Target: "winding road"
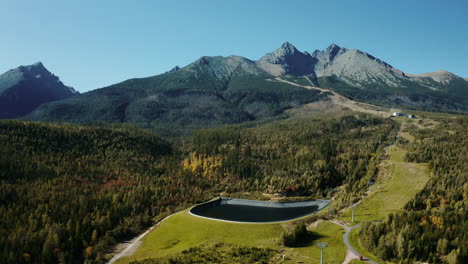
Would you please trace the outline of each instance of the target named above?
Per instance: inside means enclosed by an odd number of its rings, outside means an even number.
[[[352,230],[361,226],[359,225],[361,224],[350,227],[345,227],[345,233],[343,236],[343,238],[344,242],[348,249],[348,253],[346,259],[343,263],[347,263],[351,260],[348,260],[348,255],[350,255],[350,252],[356,258],[358,258],[362,255],[353,248],[349,241],[349,235]],[[378,263],[369,259],[370,258],[363,257],[363,261],[374,264],[378,264]]]
[[[361,224],[356,225],[352,226],[348,226],[344,223],[337,220],[332,220],[332,222],[338,225],[339,225],[345,229],[345,232],[343,236],[343,240],[348,250],[346,257],[342,264],[347,264],[352,261],[351,260],[360,258],[359,257],[359,256],[363,256],[355,249],[354,249],[349,241],[349,235],[352,230],[361,226]],[[363,261],[374,264],[380,264],[370,259],[368,259],[370,258],[363,257]],[[382,222],[380,221],[375,221],[372,223],[377,222]]]

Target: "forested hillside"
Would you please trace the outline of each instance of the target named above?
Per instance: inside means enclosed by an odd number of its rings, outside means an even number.
[[[78,123],[100,121],[119,123],[130,123],[168,135],[180,134],[187,135],[189,130],[232,124],[278,116],[288,109],[323,99],[327,96],[316,91],[304,89],[288,84],[269,81],[273,76],[260,69],[250,60],[236,56],[227,57],[203,57],[189,65],[180,69],[151,77],[131,79],[104,88],[98,89],[67,99],[43,105],[26,117],[30,121],[54,121]]]
[[[0,263],[82,263],[86,260],[96,260],[102,263],[104,250],[111,244],[138,233],[153,222],[152,216],[163,214],[166,210],[186,202],[196,201],[204,196],[196,186],[202,186],[195,177],[182,179],[177,173],[177,162],[173,161],[172,147],[161,139],[150,133],[132,129],[113,129],[40,124],[0,121],[0,216]]]
[[[428,89],[428,87],[417,82],[412,82],[408,80],[402,80],[400,85],[396,87],[390,86],[381,81],[376,83],[368,84],[356,87],[333,75],[334,76],[326,76],[318,78],[318,83],[320,87],[326,88],[337,92],[342,95],[357,101],[367,102],[373,104],[387,107],[402,106],[407,109],[420,109],[428,111],[450,111],[467,112],[467,104],[468,82],[458,79],[453,81],[443,89]]]
[[[375,176],[384,147],[390,144],[396,134],[398,126],[392,121],[371,116],[345,116],[338,119],[294,119],[276,122],[252,129],[238,129],[231,127],[199,131],[194,135],[192,151],[182,164],[196,175],[204,176],[215,181],[232,178],[234,183],[224,187],[231,193],[252,189],[268,193],[282,192],[286,195],[300,195],[331,198],[338,186],[345,184],[346,192],[340,195],[335,204],[336,206],[347,205],[356,197],[360,197],[367,190],[367,182]]]
[[[468,157],[467,153],[468,145],[467,137],[468,125],[468,118],[464,117],[454,118],[438,118],[438,127],[422,129],[415,126],[410,127],[409,132],[417,139],[411,143],[402,141],[402,146],[408,150],[405,159],[414,162],[428,162],[431,173],[431,178],[425,189],[406,205],[405,211],[401,213],[390,214],[385,222],[365,225],[361,232],[361,238],[365,246],[382,259],[410,263],[417,261],[426,261],[430,263],[468,263]]]
[[[105,253],[115,243],[136,234],[159,218],[167,214],[222,193],[233,196],[261,197],[263,193],[273,194],[278,192],[289,196],[304,195],[314,198],[330,197],[338,191],[337,187],[345,184],[344,192],[339,194],[336,205],[345,205],[361,196],[369,179],[374,177],[382,149],[392,141],[398,127],[392,120],[362,115],[337,118],[285,120],[249,128],[241,126],[198,131],[192,136],[171,144],[151,133],[128,127],[93,127],[8,121],[0,121],[0,215],[0,263],[101,263],[105,261]]]

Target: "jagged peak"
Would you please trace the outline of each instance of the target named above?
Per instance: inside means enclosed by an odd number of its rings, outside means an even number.
[[[289,42],[285,42],[281,45],[280,49],[286,50],[294,52],[295,51],[297,51],[297,49],[294,45]]]
[[[32,66],[40,67],[44,67],[43,63],[40,61],[37,62],[31,65]]]
[[[330,61],[331,61],[338,55],[347,51],[348,51],[347,49],[343,48],[336,44],[331,44],[325,49],[325,53],[327,53]],[[316,54],[315,51],[314,53]]]
[[[20,66],[19,68],[22,72],[33,73],[49,73],[51,74],[43,64],[41,61],[35,63],[30,65]]]
[[[179,70],[181,68],[178,66],[173,67],[171,70],[170,69],[167,73],[175,72]]]
[[[338,45],[333,43],[334,44],[330,44],[327,48],[327,50],[340,49],[342,48]]]
[[[258,61],[272,63],[274,64],[283,63],[286,58],[292,56],[310,56],[310,54],[308,53],[303,53],[299,51],[296,47],[289,42],[284,42],[281,46],[281,47],[277,49],[272,52],[267,54]]]

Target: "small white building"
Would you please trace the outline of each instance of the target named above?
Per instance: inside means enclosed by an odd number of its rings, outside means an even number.
[[[403,116],[406,114],[402,112],[393,112],[392,116],[395,117],[399,116]]]
[[[416,116],[411,114],[406,115],[408,116],[408,118],[412,119],[416,118]]]

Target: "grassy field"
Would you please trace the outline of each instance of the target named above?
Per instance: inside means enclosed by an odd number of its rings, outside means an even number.
[[[392,212],[399,211],[408,202],[414,197],[416,193],[423,189],[428,180],[426,164],[410,163],[402,160],[406,151],[396,146],[391,146],[389,150],[390,158],[389,176],[375,183],[377,190],[359,203],[355,209],[355,223],[381,220],[385,219],[386,215]],[[351,222],[351,210],[347,209],[342,213],[341,220]]]
[[[285,248],[280,245],[280,236],[284,229],[282,224],[277,223],[273,224],[245,224],[224,222],[200,218],[190,215],[186,209],[185,211],[172,216],[163,222],[143,239],[142,243],[134,253],[130,256],[121,258],[117,263],[127,263],[133,260],[140,260],[148,258],[157,258],[177,254],[184,250],[209,242],[221,242],[245,246],[270,248],[278,251],[283,248],[287,257],[286,263],[295,263],[299,262],[310,263],[319,263],[320,251],[314,244],[318,241],[323,241],[329,243],[329,247],[325,251],[325,257],[328,263],[340,263],[344,260],[346,252],[346,247],[342,241],[342,237],[344,230],[339,226],[330,222],[323,222],[309,230],[315,232],[317,239],[305,247],[291,248]]]
[[[342,240],[344,231],[342,227],[326,220],[308,229],[316,234],[316,239],[304,247],[286,248],[280,245],[280,238],[285,226],[292,224],[290,223],[258,224],[249,224],[231,223],[199,218],[191,215],[185,210],[169,218],[163,222],[143,239],[141,244],[132,255],[120,259],[117,263],[127,263],[133,260],[140,260],[148,258],[156,258],[179,254],[184,250],[206,243],[216,243],[220,242],[243,246],[269,248],[278,252],[282,248],[287,257],[285,263],[320,263],[320,251],[314,244],[319,241],[327,242],[330,246],[324,251],[326,263],[342,263],[346,255],[347,250]],[[396,146],[391,146],[388,150],[390,158],[387,162],[386,172],[371,188],[370,194],[357,205],[355,212],[355,223],[382,220],[390,213],[401,210],[405,204],[413,198],[416,193],[423,189],[428,180],[426,164],[421,164],[406,162],[402,159],[406,151]],[[362,254],[382,263],[386,263],[371,254],[361,246],[358,236],[359,228],[355,228],[350,235],[350,241],[354,248]],[[351,212],[349,209],[342,212],[340,220],[351,222]],[[411,141],[415,139],[408,132],[399,132],[401,136]],[[406,120],[402,119],[398,121],[405,124]],[[275,260],[279,261],[279,253]],[[356,259],[354,263],[362,263]]]
[[[314,232],[321,237],[306,247],[290,248],[286,248],[285,253],[288,259],[285,263],[320,263],[320,249],[314,245],[319,241],[328,243],[328,247],[324,251],[324,258],[326,263],[342,263],[345,258],[347,250],[342,238],[345,230],[342,227],[331,222],[325,221],[317,225],[317,227],[309,229],[309,230]]]

